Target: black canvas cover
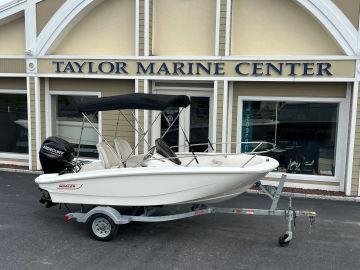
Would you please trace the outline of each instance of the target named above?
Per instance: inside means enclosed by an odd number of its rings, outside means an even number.
[[[102,111],[132,109],[157,110],[162,111],[169,107],[186,107],[190,104],[190,100],[188,96],[184,95],[170,95],[154,94],[132,93],[134,94],[121,95],[98,98],[98,99],[78,104],[78,108],[80,112],[85,113],[92,113]]]

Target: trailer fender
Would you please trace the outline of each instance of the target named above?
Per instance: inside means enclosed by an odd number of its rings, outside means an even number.
[[[69,219],[75,218],[77,222],[86,223],[90,218],[90,217],[96,214],[104,214],[111,218],[115,224],[126,224],[132,221],[128,218],[123,217],[117,210],[111,207],[107,206],[107,207],[102,206],[98,206],[85,213],[70,213],[65,216],[67,220],[71,220]]]

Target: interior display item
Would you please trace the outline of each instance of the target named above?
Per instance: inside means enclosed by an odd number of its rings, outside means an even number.
[[[295,174],[326,175],[330,172],[334,176],[335,163],[331,164],[332,168],[326,167],[324,163],[319,163],[321,158],[325,158],[334,159],[336,136],[338,117],[338,103],[326,103],[287,101],[278,102],[276,101],[243,101],[242,130],[242,141],[265,141],[275,143],[280,151],[268,154],[280,162],[279,168],[286,168],[287,173]],[[247,150],[252,146],[243,145],[242,150]]]
[[[97,99],[97,96],[83,96],[61,95],[52,95],[52,105],[55,109],[55,113],[52,120],[54,122],[52,134],[69,142],[76,148],[80,137],[82,138],[81,143],[80,156],[88,158],[97,158],[98,156],[96,145],[99,141],[99,136],[91,125],[93,125],[98,129],[99,120],[97,113],[90,116],[92,123],[85,122],[83,127],[82,115],[77,108],[77,104]]]

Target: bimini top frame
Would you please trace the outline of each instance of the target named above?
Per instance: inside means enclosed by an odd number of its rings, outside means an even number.
[[[105,97],[78,104],[77,105],[79,111],[83,116],[83,121],[79,141],[76,161],[77,163],[80,154],[81,140],[83,132],[85,119],[90,124],[106,144],[112,149],[109,143],[102,135],[89,119],[87,114],[92,114],[101,111],[119,110],[115,133],[115,137],[116,139],[120,113],[124,118],[137,133],[141,135],[137,143],[127,158],[120,157],[114,150],[114,154],[119,157],[121,161],[125,164],[128,159],[134,154],[135,150],[157,120],[164,112],[168,107],[176,107],[181,108],[173,121],[171,123],[165,116],[165,120],[169,123],[166,131],[162,134],[161,139],[165,136],[179,117],[183,110],[190,105],[190,98],[185,95],[172,95],[152,94],[132,93],[134,94],[121,95]],[[147,130],[142,130],[140,123],[138,123],[134,113],[132,113],[134,119],[138,124],[140,130],[135,127],[122,111],[123,110],[153,110],[159,112]],[[245,142],[248,144],[256,144],[256,146],[251,153],[254,156],[251,156],[244,166],[253,159],[256,155],[269,152],[276,148],[274,144],[266,142]],[[207,143],[197,144],[191,144],[180,123],[179,124],[179,131],[182,132],[189,147],[200,145],[208,145],[207,153],[209,150],[209,146],[212,150],[214,145],[218,143],[214,142],[210,142],[209,138]],[[265,145],[270,145],[273,147],[264,151],[257,151],[257,149]],[[199,164],[195,153],[190,149],[191,155],[194,159],[187,164],[188,165],[194,160]],[[154,149],[151,147],[147,154],[148,154]],[[229,152],[224,155],[231,155]],[[181,156],[182,157],[188,156],[186,154]],[[148,142],[144,141],[150,146]]]
[[[131,109],[150,110],[163,111],[170,107],[182,107],[184,108],[190,105],[190,100],[188,96],[184,95],[170,95],[154,94],[132,93],[134,94],[121,95],[98,98],[98,99],[87,102],[82,103],[77,106],[81,113],[94,113],[99,111],[122,110]]]
[[[162,113],[169,107],[176,107],[181,108],[175,120],[170,125],[166,131],[162,136],[162,138],[165,136],[181,113],[183,109],[190,105],[190,98],[185,95],[174,95],[152,94],[134,93],[132,94],[112,96],[99,98],[86,102],[76,104],[78,110],[83,116],[83,121],[78,146],[76,161],[77,162],[79,157],[84,124],[86,119],[106,144],[112,149],[109,143],[102,135],[99,131],[93,124],[88,117],[88,114],[93,114],[102,111],[107,111],[118,110],[119,112],[115,135],[116,138],[117,129],[119,122],[119,115],[122,114],[127,122],[134,128],[136,132],[140,133],[138,129],[136,129],[121,111],[124,110],[149,110],[160,111],[146,132],[143,130],[142,135],[135,147],[132,150],[131,154],[124,160],[115,152],[114,152],[122,161],[124,163],[128,160],[140,143],[141,140],[145,138],[151,127]],[[134,114],[133,114],[135,121],[137,121]]]

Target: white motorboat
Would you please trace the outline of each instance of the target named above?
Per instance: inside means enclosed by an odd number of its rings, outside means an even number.
[[[270,158],[258,156],[244,167],[240,167],[252,156],[244,155],[223,157],[213,156],[204,156],[198,155],[200,165],[186,166],[176,165],[163,167],[160,160],[155,160],[160,164],[154,165],[155,161],[150,159],[152,166],[147,167],[147,162],[142,163],[145,167],[101,169],[102,164],[95,170],[86,171],[86,165],[80,172],[60,175],[56,174],[45,174],[37,178],[36,182],[40,188],[46,190],[54,203],[67,203],[105,205],[138,206],[163,205],[185,203],[209,203],[231,198],[244,192],[256,182],[278,166],[278,162]]]
[[[46,193],[41,202],[52,203],[64,203],[121,206],[149,206],[192,203],[212,203],[232,198],[246,191],[269,172],[278,167],[279,163],[272,158],[254,154],[206,153],[181,153],[176,155],[166,143],[160,138],[156,140],[156,144],[148,153],[140,155],[133,155],[134,151],[125,140],[115,140],[116,152],[107,141],[97,145],[99,152],[100,160],[85,164],[73,159],[75,154],[70,144],[63,140],[53,137],[46,140],[42,146],[40,153],[40,160],[45,173],[34,180]],[[90,102],[80,105],[79,109],[85,120],[89,120],[87,114],[99,111],[133,109],[143,109],[160,111],[159,115],[168,107],[186,108],[191,102],[187,96],[158,95],[146,94],[131,94],[127,95],[100,98],[95,102]]]
[[[155,141],[155,146],[151,147],[149,153],[134,156],[134,149],[125,141],[115,136],[114,143],[116,150],[105,140],[97,145],[100,160],[87,163],[79,161],[81,134],[76,155],[71,143],[56,137],[51,137],[45,140],[40,150],[40,160],[45,174],[37,177],[35,181],[44,194],[40,201],[50,207],[58,203],[63,204],[69,212],[65,216],[66,221],[73,219],[79,222],[87,223],[90,234],[93,238],[103,241],[111,240],[116,235],[119,225],[134,221],[141,222],[160,222],[216,213],[239,215],[283,216],[287,219],[287,231],[280,236],[278,241],[281,246],[287,246],[293,237],[292,226],[295,217],[307,216],[312,223],[317,213],[310,211],[293,211],[291,197],[286,210],[276,209],[287,176],[282,177],[276,190],[263,185],[258,181],[280,164],[270,157],[258,155],[263,146],[263,142],[257,142],[253,151],[248,154],[217,153],[208,151],[201,153],[174,153],[163,139],[172,126],[171,122],[163,136]],[[94,129],[101,135],[86,114],[101,111],[127,109],[140,109],[160,111],[158,118],[167,107],[187,107],[190,103],[188,96],[155,95],[147,94],[130,94],[130,95],[101,98],[95,102],[80,105],[79,110]],[[214,203],[232,198],[241,194],[255,184],[272,200],[271,208],[265,209],[209,207],[205,204]],[[161,215],[153,215],[162,205],[189,204],[191,210],[187,212]],[[114,206],[137,206],[129,216]],[[77,204],[81,206],[80,212],[72,212],[67,204]],[[213,149],[213,144],[208,141],[208,150]],[[145,131],[139,140],[140,142],[148,131]],[[191,152],[192,145],[187,145]],[[84,131],[84,120],[81,133]]]

